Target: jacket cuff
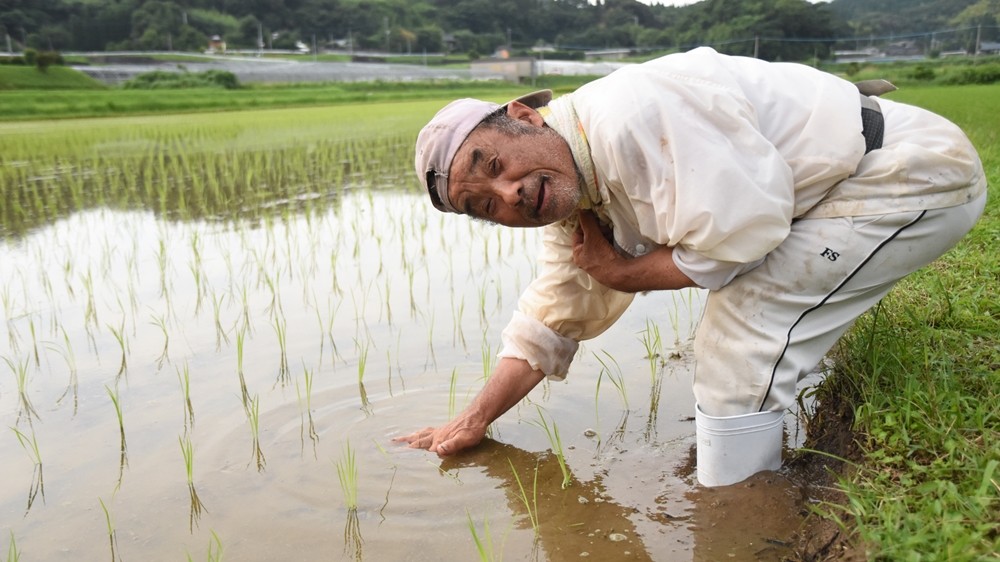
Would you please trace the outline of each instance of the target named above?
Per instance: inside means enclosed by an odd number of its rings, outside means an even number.
[[[501,334],[503,348],[497,356],[503,358],[513,358],[525,360],[533,369],[542,371],[550,380],[564,380],[579,345],[577,341],[559,334],[541,322],[519,311],[515,311],[511,320]]]

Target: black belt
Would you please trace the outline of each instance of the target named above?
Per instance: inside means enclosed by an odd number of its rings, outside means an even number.
[[[878,102],[873,98],[861,94],[861,102],[862,134],[865,139],[866,147],[865,154],[869,153],[882,147],[885,126],[884,125],[884,119]]]
[[[876,97],[897,89],[894,85],[887,81],[879,79],[858,82],[854,83],[860,93],[861,103],[862,131],[866,144],[865,154],[882,147],[884,132],[884,119]]]

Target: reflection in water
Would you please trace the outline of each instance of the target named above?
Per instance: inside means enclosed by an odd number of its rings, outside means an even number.
[[[347,515],[344,530],[344,554],[359,562],[363,559],[363,539],[361,533],[360,525],[357,508],[352,508],[347,510]]]
[[[596,560],[652,560],[630,518],[637,510],[620,505],[608,496],[600,476],[589,482],[581,482],[571,474],[567,488],[561,488],[563,474],[555,455],[548,453],[534,454],[514,446],[487,439],[471,452],[442,460],[439,468],[445,472],[465,467],[481,467],[486,475],[498,481],[506,496],[509,509],[520,516],[518,523],[519,528],[530,528],[534,522],[537,544],[544,554],[543,559],[560,560],[584,556]]]

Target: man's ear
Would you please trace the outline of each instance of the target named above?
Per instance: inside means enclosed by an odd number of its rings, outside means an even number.
[[[537,127],[541,127],[545,124],[541,115],[534,109],[518,101],[510,101],[507,106],[507,114],[513,119],[528,123]]]

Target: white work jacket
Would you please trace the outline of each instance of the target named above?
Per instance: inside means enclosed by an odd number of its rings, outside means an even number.
[[[968,202],[985,191],[985,176],[974,148],[958,127],[943,118],[915,107],[879,99],[886,124],[883,148],[865,155],[860,96],[854,84],[808,66],[721,55],[710,49],[702,48],[621,69],[549,104],[571,104],[579,125],[547,117],[547,123],[567,138],[582,129],[590,154],[573,153],[578,166],[592,166],[596,185],[588,186],[588,206],[613,225],[614,243],[621,250],[636,257],[662,245],[673,247],[675,264],[700,286],[715,290],[760,263],[788,235],[793,219],[872,215],[947,207]],[[599,335],[620,317],[634,296],[605,288],[571,262],[576,217],[545,227],[538,274],[519,299],[519,309],[503,333],[504,347],[500,357],[521,357],[553,379],[564,378],[579,341]]]

